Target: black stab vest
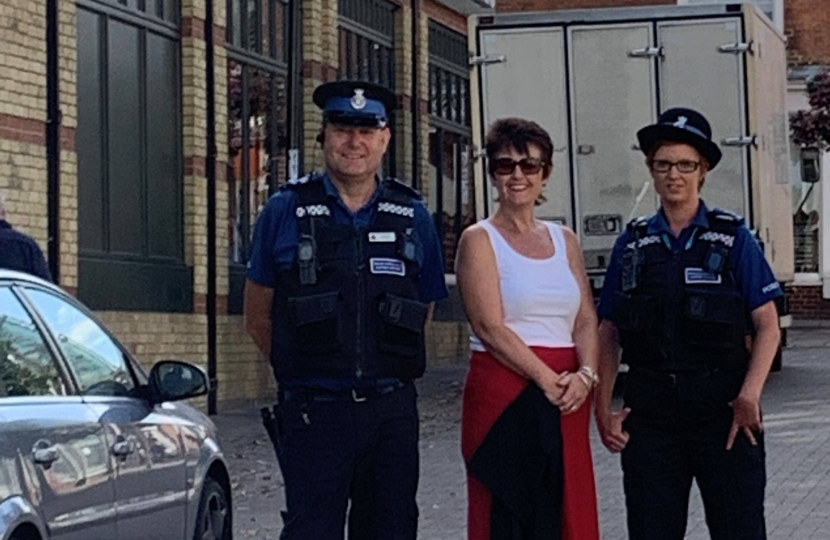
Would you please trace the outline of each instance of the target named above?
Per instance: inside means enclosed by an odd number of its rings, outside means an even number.
[[[748,359],[746,340],[748,313],[744,299],[731,269],[731,253],[742,219],[718,209],[708,212],[709,229],[697,228],[691,243],[676,253],[666,245],[662,234],[648,234],[646,218],[633,221],[628,225],[631,239],[624,250],[621,275],[622,287],[613,300],[613,319],[617,327],[623,352],[622,361],[632,367],[646,367],[669,371],[680,371],[717,368],[745,369]]]
[[[271,362],[278,381],[307,377],[357,379],[395,378],[409,380],[420,377],[425,369],[424,328],[428,306],[417,299],[423,247],[414,227],[415,202],[421,198],[416,191],[394,179],[380,181],[374,217],[367,228],[336,223],[333,214],[336,199],[327,195],[322,178],[313,176],[286,187],[296,193],[297,205],[295,209],[301,236],[297,254],[290,268],[278,273],[272,312],[272,345]]]

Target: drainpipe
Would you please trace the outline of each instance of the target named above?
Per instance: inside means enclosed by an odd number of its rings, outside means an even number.
[[[216,160],[217,156],[215,118],[214,23],[213,0],[207,0],[206,8],[204,35],[206,44],[206,84],[207,154],[206,158],[207,218],[207,235],[208,239],[207,254],[207,294],[208,356],[207,363],[210,388],[208,395],[208,415],[217,414],[217,390],[216,386],[217,368],[217,329],[216,252]]]
[[[47,0],[46,7],[46,25],[47,67],[46,71],[47,103],[46,145],[47,163],[47,192],[48,240],[47,249],[49,269],[54,282],[60,284],[60,130],[61,118],[59,88],[59,65],[58,0]]]
[[[411,0],[412,18],[411,24],[412,46],[412,92],[411,103],[412,125],[412,151],[413,155],[412,176],[411,183],[414,188],[420,189],[420,123],[421,125],[419,111],[420,107],[419,84],[419,61],[421,52],[420,41],[420,24],[421,0]]]

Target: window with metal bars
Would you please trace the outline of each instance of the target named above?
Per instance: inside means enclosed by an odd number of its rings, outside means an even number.
[[[467,57],[466,36],[431,20],[429,28],[429,112],[434,118],[448,122],[461,129],[470,130],[469,97],[469,71]]]
[[[86,0],[78,3],[81,4],[98,4],[102,7],[110,6],[125,13],[131,13],[137,15],[142,18],[164,22],[174,25],[178,25],[179,21],[179,0]]]
[[[228,225],[230,273],[229,313],[241,313],[245,274],[255,223],[270,196],[285,180],[287,174],[289,65],[289,25],[292,21],[290,0],[227,0],[228,23],[226,30],[228,102],[228,162],[225,172],[228,188]]]
[[[227,0],[227,15],[226,42],[228,50],[248,55],[287,69],[289,53],[289,36],[288,27],[290,15],[290,0]]]
[[[434,222],[442,240],[446,265],[445,272],[453,274],[458,241],[463,230],[475,221],[475,214],[471,168],[471,136],[466,36],[434,21],[429,22],[429,36],[430,186],[428,190],[428,207],[433,210]]]
[[[339,0],[339,79],[359,80],[366,81],[381,85],[395,91],[395,19],[397,6],[385,0]],[[394,141],[389,147],[383,163],[384,174],[394,177],[397,169],[395,161],[395,146]],[[395,111],[389,111],[389,128],[395,135]]]

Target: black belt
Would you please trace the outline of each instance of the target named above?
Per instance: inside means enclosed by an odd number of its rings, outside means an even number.
[[[307,402],[311,401],[324,402],[349,401],[362,402],[369,399],[381,397],[389,394],[405,386],[404,382],[398,382],[393,384],[374,387],[337,390],[321,388],[307,387],[285,388],[278,391],[278,398],[280,402],[298,400]]]
[[[707,368],[680,370],[673,370],[657,369],[649,367],[637,367],[629,369],[629,375],[641,375],[650,379],[668,383],[674,386],[679,381],[693,381],[722,375],[731,374],[745,373],[745,371],[735,369],[717,368]]]

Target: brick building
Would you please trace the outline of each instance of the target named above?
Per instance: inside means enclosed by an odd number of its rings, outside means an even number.
[[[161,359],[176,358],[204,365],[219,384],[207,402],[210,409],[273,395],[272,372],[244,331],[241,315],[245,265],[253,226],[264,202],[286,179],[322,167],[322,154],[315,140],[322,117],[310,99],[316,84],[340,78],[371,80],[394,89],[400,104],[393,114],[394,139],[385,172],[409,180],[423,192],[446,240],[448,269],[452,262],[455,236],[472,213],[466,167],[469,160],[469,125],[466,14],[488,9],[487,0],[227,0],[208,3],[203,0],[57,0],[44,3],[0,0],[0,189],[6,196],[9,222],[40,241],[57,281],[91,308],[146,367]],[[465,345],[462,324],[454,310],[440,309],[428,340],[432,361],[454,356]]]
[[[803,149],[792,147],[793,200],[796,253],[796,278],[794,286],[790,288],[790,305],[795,317],[805,319],[830,319],[830,235],[830,189],[826,186],[830,179],[830,153],[820,153],[812,149]],[[788,109],[792,112],[809,108],[805,91],[807,79],[824,70],[830,70],[830,11],[826,2],[819,0],[785,0],[784,5],[784,19],[788,44],[789,83],[788,96]],[[816,183],[803,182],[806,176],[813,176]]]

